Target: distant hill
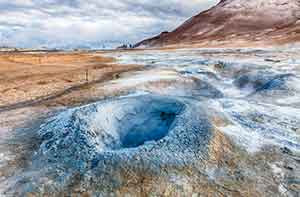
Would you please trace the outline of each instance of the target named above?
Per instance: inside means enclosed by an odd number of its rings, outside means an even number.
[[[157,36],[149,39],[144,40],[136,44],[135,47],[159,47],[176,45],[186,45],[213,46],[237,46],[260,45],[267,45],[291,43],[300,41],[300,0],[221,0],[216,6],[193,17],[188,20],[172,32],[164,32]]]

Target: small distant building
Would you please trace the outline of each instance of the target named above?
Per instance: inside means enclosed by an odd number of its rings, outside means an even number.
[[[131,44],[124,44],[116,48],[119,49],[131,49],[135,47]]]

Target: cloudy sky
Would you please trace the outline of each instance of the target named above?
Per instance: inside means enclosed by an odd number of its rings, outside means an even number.
[[[216,4],[219,0],[0,0],[0,45],[6,45],[20,47],[40,47],[44,46],[52,48],[57,47],[77,47],[86,46],[99,47],[112,45],[115,46],[121,43],[134,43],[143,39],[157,34],[162,31],[171,30],[183,22],[188,18]]]

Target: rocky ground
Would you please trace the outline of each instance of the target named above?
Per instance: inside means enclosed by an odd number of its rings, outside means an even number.
[[[1,56],[1,77],[6,84],[1,87],[0,126],[1,137],[0,148],[0,193],[4,196],[157,196],[299,196],[300,186],[300,54],[298,49],[288,48],[278,48],[262,49],[193,49],[114,51],[105,53],[63,54],[17,54]],[[90,72],[88,84],[84,72],[87,68]]]

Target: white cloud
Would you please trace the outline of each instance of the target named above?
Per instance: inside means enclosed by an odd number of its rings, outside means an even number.
[[[134,43],[143,39],[154,35],[166,30],[172,30],[189,17],[217,3],[219,0],[192,0],[188,1],[176,0],[108,0],[104,1],[100,0],[0,0],[0,44],[12,45],[22,47],[36,47],[40,46],[57,47],[69,46],[74,47],[85,45],[89,45],[97,47],[102,46],[102,43],[108,44],[109,43],[118,44],[124,42]]]

